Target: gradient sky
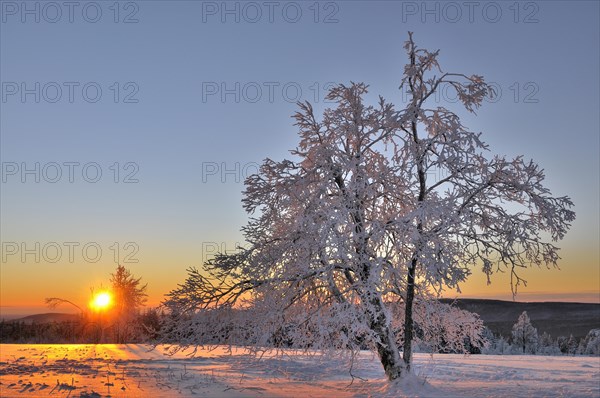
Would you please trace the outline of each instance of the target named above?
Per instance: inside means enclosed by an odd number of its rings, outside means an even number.
[[[0,306],[3,315],[42,308],[44,297],[59,296],[85,305],[92,287],[106,286],[118,260],[148,284],[151,305],[186,278],[185,268],[198,265],[218,247],[231,250],[243,239],[239,231],[247,219],[240,202],[244,178],[265,158],[282,159],[299,141],[291,117],[297,108],[294,100],[310,100],[321,111],[327,85],[360,80],[370,85],[372,98],[380,94],[400,108],[405,100],[398,88],[406,58],[402,45],[411,30],[419,47],[441,49],[440,62],[445,71],[480,74],[498,87],[499,97],[480,108],[477,116],[467,115],[445,95],[439,101],[459,113],[468,127],[481,132],[494,153],[532,157],[546,170],[547,184],[554,194],[571,196],[578,216],[562,246],[560,270],[530,269],[523,273],[529,284],[516,298],[521,301],[558,300],[600,302],[599,211],[600,10],[598,1],[478,2],[472,3],[367,1],[246,3],[242,2],[156,1],[120,2],[117,10],[113,1],[77,2],[72,9],[59,3],[1,1],[0,37],[1,127],[1,233],[2,249]],[[479,269],[463,287],[463,296],[512,299],[507,275],[498,275],[488,287]]]

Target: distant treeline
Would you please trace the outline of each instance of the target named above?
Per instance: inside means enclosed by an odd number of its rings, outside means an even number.
[[[155,309],[148,309],[133,316],[126,322],[113,322],[91,314],[84,314],[77,316],[72,320],[58,321],[27,321],[23,319],[0,321],[0,343],[36,343],[59,344],[132,343],[140,343],[151,342],[157,338],[160,327],[160,312]]]
[[[549,334],[545,332],[528,339],[524,343],[513,335],[510,337],[505,337],[500,335],[496,335],[487,328],[485,337],[488,342],[487,347],[481,351],[483,354],[506,355],[519,355],[523,354],[538,355],[583,355],[600,356],[600,329],[591,329],[586,336],[581,338],[576,338],[571,334],[568,336],[561,336],[554,338]]]

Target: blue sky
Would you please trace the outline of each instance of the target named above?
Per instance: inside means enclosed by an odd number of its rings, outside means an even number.
[[[484,105],[474,117],[453,106],[470,128],[483,133],[493,152],[534,158],[546,170],[548,185],[554,194],[572,196],[578,217],[565,241],[561,271],[530,270],[528,293],[543,297],[575,293],[580,300],[599,301],[599,114],[600,104],[599,3],[594,1],[476,2],[469,7],[462,2],[341,1],[337,2],[226,2],[172,1],[97,2],[76,2],[72,10],[60,3],[2,1],[0,33],[0,78],[2,85],[0,119],[3,180],[1,186],[2,282],[2,308],[42,304],[45,296],[62,295],[85,301],[91,287],[107,282],[108,275],[129,253],[127,267],[147,281],[154,303],[184,278],[187,266],[198,266],[215,245],[231,249],[242,239],[238,229],[247,221],[241,205],[242,178],[266,157],[281,159],[298,143],[292,119],[296,100],[309,100],[322,110],[328,85],[360,80],[371,85],[372,99],[380,94],[400,108],[404,99],[398,88],[406,57],[402,45],[411,30],[419,47],[441,50],[440,63],[445,71],[480,74],[497,86],[500,97]],[[511,292],[503,276],[487,289],[479,276],[464,290],[474,296],[503,297]],[[101,250],[101,256],[83,252],[82,247]],[[39,263],[33,253],[21,257],[23,248],[39,253]],[[23,167],[33,170],[22,183]],[[452,98],[441,98],[439,102],[452,107]]]

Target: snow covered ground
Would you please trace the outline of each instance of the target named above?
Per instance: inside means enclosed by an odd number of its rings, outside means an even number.
[[[198,351],[194,359],[180,353],[172,357],[163,355],[163,347],[150,352],[148,346],[138,345],[0,345],[0,397],[7,397],[189,397],[433,397],[600,397],[600,357],[493,356],[489,355],[415,355],[415,373],[420,376],[391,387],[386,383],[378,359],[366,351],[358,355],[350,376],[347,360],[324,357],[310,357],[294,353],[281,357],[266,355],[258,362],[239,351],[229,355],[223,347],[212,351]]]

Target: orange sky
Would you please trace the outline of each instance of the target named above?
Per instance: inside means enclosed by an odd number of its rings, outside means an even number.
[[[59,297],[73,301],[81,306],[86,306],[91,296],[90,288],[107,287],[110,276],[116,267],[113,261],[100,262],[96,264],[27,263],[9,262],[2,264],[0,298],[3,317],[15,313],[28,313],[51,312],[44,304],[45,297]],[[532,268],[523,270],[522,275],[528,282],[528,286],[520,288],[516,301],[571,301],[600,303],[600,272],[597,249],[569,248],[561,250],[560,269]],[[143,282],[148,283],[149,305],[157,305],[169,291],[184,281],[186,274],[186,267],[199,264],[203,254],[196,250],[186,251],[182,248],[169,253],[161,252],[158,245],[154,245],[154,250],[140,250],[138,258],[139,264],[124,264],[136,277],[142,277]],[[485,275],[475,268],[468,282],[462,286],[462,296],[451,290],[445,296],[450,298],[459,297],[488,298],[512,300],[508,273],[495,275],[490,286],[486,285]],[[73,308],[68,306],[60,307],[55,311],[71,312]],[[234,243],[227,243],[226,247],[234,247]]]

